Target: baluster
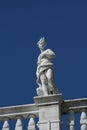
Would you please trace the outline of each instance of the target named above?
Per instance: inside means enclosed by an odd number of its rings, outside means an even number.
[[[28,123],[28,130],[36,130],[34,118],[33,114],[30,118],[29,122]]]
[[[15,125],[15,130],[22,130],[23,128],[22,127],[22,123],[21,119],[17,119],[16,126]]]
[[[69,130],[74,130],[75,128],[75,121],[74,117],[74,113],[71,109],[71,111],[69,111],[69,125],[68,123]]]
[[[3,125],[2,130],[9,130],[10,128],[9,129],[9,124],[7,120],[6,120]]]
[[[87,130],[87,118],[85,110],[82,110],[81,117],[80,118],[81,130]]]

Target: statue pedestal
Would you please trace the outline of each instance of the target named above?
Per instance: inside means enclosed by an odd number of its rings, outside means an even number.
[[[63,101],[62,95],[61,93],[59,94],[44,96],[40,96],[34,97],[35,103],[39,108],[39,120],[38,124],[39,130],[60,130],[61,128],[61,105]]]

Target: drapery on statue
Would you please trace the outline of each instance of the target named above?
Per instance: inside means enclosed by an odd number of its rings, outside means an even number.
[[[55,87],[54,78],[54,74],[53,63],[50,61],[55,57],[55,53],[50,49],[48,49],[44,50],[46,45],[46,40],[43,36],[38,42],[37,44],[40,49],[41,52],[38,57],[37,66],[38,64],[36,73],[37,79],[37,84],[40,86],[36,89],[38,96],[44,96],[52,94],[56,94],[59,93],[57,88]]]

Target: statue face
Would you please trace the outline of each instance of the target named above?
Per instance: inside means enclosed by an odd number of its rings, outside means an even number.
[[[43,36],[38,42],[37,44],[40,49],[43,50],[45,48],[46,44],[45,38]]]

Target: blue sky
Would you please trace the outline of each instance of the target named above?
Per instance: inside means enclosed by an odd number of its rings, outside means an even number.
[[[29,0],[27,1],[6,1],[0,2],[0,91],[0,106],[16,105],[21,104],[26,104],[33,103],[33,96],[37,96],[36,91],[37,86],[36,81],[36,74],[35,76],[36,71],[37,63],[36,65],[37,57],[40,53],[36,43],[40,37],[45,36],[48,42],[47,47],[51,49],[55,52],[56,56],[54,60],[55,76],[55,82],[60,91],[63,95],[64,99],[69,99],[87,97],[87,3],[73,1],[65,2],[57,0],[49,1],[51,0]]]

